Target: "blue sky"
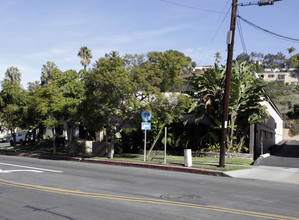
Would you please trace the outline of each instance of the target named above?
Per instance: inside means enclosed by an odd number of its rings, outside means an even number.
[[[26,88],[28,82],[33,82],[40,79],[42,65],[49,61],[53,61],[62,72],[71,69],[78,70],[83,69],[77,54],[81,46],[86,46],[91,49],[93,56],[92,63],[104,55],[114,50],[123,55],[127,53],[132,54],[142,54],[152,51],[165,51],[171,49],[180,51],[191,57],[198,65],[213,65],[215,52],[220,52],[224,63],[226,59],[226,33],[229,29],[231,0],[83,0],[0,0],[0,77],[2,81],[6,69],[12,66],[18,67],[22,75],[22,84]],[[298,14],[299,0],[283,0],[272,6],[256,6],[238,7],[239,14],[246,19],[264,28],[280,34],[295,38],[299,38]],[[299,53],[299,44],[279,39],[252,28],[245,23],[241,22],[242,30],[246,47],[248,52],[256,51],[264,54],[282,52],[289,56],[286,49],[293,46],[297,49],[294,53]],[[236,37],[234,57],[244,51],[240,39],[238,31],[236,31]],[[239,3],[249,2],[249,0],[238,0]]]

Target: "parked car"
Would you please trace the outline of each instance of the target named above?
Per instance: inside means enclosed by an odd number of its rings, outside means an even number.
[[[11,136],[12,135],[9,134],[5,135],[0,138],[0,142],[5,143],[10,141]]]
[[[17,132],[16,135],[16,144],[20,144],[21,145],[26,144],[26,137],[28,132],[26,131],[20,131],[22,132]],[[10,146],[14,146],[14,141],[12,136],[11,135],[9,142],[10,142]]]

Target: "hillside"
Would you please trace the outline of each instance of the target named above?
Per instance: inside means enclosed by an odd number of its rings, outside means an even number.
[[[266,90],[269,94],[270,98],[271,97],[281,113],[285,114],[289,112],[293,112],[295,108],[293,108],[295,104],[299,104],[299,85],[284,85],[280,83],[276,82],[270,82],[267,87]]]

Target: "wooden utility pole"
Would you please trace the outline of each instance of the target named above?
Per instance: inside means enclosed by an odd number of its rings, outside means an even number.
[[[226,139],[227,133],[228,118],[229,108],[229,97],[230,93],[231,75],[232,65],[233,53],[234,41],[235,29],[237,10],[237,4],[238,6],[237,0],[233,0],[232,5],[231,21],[230,28],[227,35],[228,52],[227,57],[227,61],[226,78],[225,82],[224,99],[223,115],[222,122],[222,129],[220,147],[219,167],[224,167],[225,165],[225,151],[227,143],[227,137]]]
[[[222,130],[221,137],[220,148],[219,167],[224,167],[225,165],[225,151],[227,143],[227,127],[228,123],[229,103],[230,88],[231,80],[232,61],[233,57],[234,39],[235,31],[235,27],[237,11],[238,2],[237,0],[233,0],[232,3],[232,10],[231,19],[230,30],[227,35],[228,52],[227,59],[226,80],[225,82],[224,101],[223,115],[222,122]],[[241,3],[240,6],[245,6],[256,5],[261,6],[272,5],[276,2],[282,0],[261,0],[255,3]]]

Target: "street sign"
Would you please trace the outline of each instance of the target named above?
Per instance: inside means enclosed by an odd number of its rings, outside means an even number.
[[[151,130],[151,123],[149,122],[142,122],[141,127],[142,130]]]
[[[142,112],[141,115],[143,120],[146,121],[150,120],[151,116],[151,113],[147,112]]]

